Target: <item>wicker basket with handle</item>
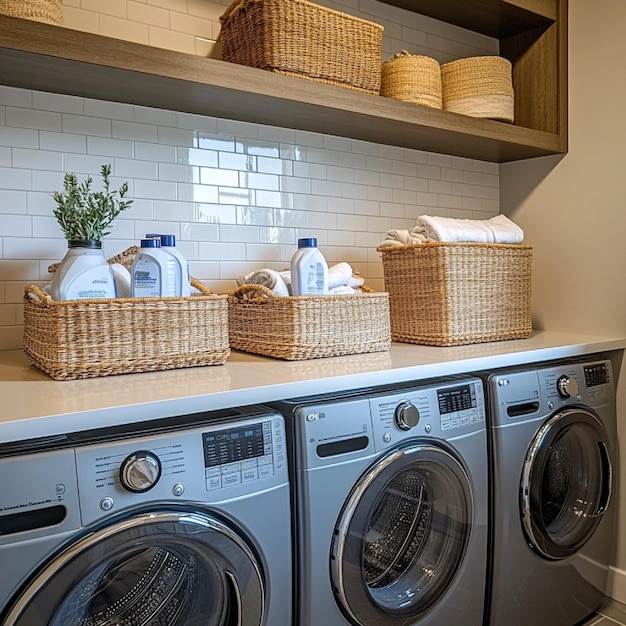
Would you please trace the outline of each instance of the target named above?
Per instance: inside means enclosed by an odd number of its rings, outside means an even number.
[[[287,360],[301,360],[322,357],[385,351],[390,348],[389,303],[388,294],[375,292],[366,288],[364,293],[339,295],[311,295],[291,297],[277,296],[269,289],[260,285],[245,284],[239,287],[229,297],[229,335],[231,348]]]
[[[192,284],[201,294],[188,297],[92,299],[55,301],[35,285],[26,286],[24,296],[24,325],[23,348],[26,355],[33,364],[57,380],[67,380],[198,366],[219,365],[225,363],[230,353],[228,338],[228,304],[226,295],[215,295],[196,279],[192,279]],[[128,265],[137,247],[108,260]]]
[[[0,13],[11,16],[45,22],[57,25],[63,25],[62,0],[0,0]]]
[[[449,346],[529,337],[532,329],[531,312],[532,278],[532,246],[518,244],[448,243],[433,242],[403,246],[377,248],[382,255],[385,289],[389,292],[392,340],[396,341],[439,346]]]
[[[338,11],[326,8],[305,0],[235,0],[221,17],[221,34],[222,60],[287,75],[375,94],[379,94],[383,26]]]

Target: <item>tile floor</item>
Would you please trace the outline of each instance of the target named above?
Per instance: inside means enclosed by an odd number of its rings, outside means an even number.
[[[626,606],[608,598],[593,616],[591,616],[586,620],[582,622],[577,626],[626,626]]]

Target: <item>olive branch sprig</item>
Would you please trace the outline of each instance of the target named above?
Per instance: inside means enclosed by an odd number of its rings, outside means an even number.
[[[117,216],[125,210],[132,204],[133,200],[123,200],[128,191],[128,183],[124,183],[118,191],[110,191],[110,183],[111,165],[101,165],[101,174],[103,181],[103,191],[90,191],[93,181],[90,176],[83,182],[79,184],[75,173],[66,173],[64,177],[64,192],[55,191],[52,195],[57,205],[53,212],[67,240],[100,240],[111,232],[106,230]]]

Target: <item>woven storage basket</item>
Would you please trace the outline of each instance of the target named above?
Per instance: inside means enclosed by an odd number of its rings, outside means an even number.
[[[381,74],[380,70],[383,26],[311,3],[305,0],[235,0],[221,17],[221,43],[223,60],[288,75],[375,94],[379,94]]]
[[[31,362],[57,380],[66,380],[197,366],[222,365],[229,357],[227,296],[214,295],[196,279],[192,279],[192,284],[202,295],[187,297],[96,299],[55,301],[34,285],[27,286],[24,295],[24,327],[23,350]],[[109,261],[122,262],[129,257],[123,254]]]
[[[442,109],[442,89],[440,64],[435,58],[419,55],[411,55],[406,50],[395,55],[394,59],[384,62],[381,67],[381,95],[406,102],[438,109]]]
[[[300,360],[323,357],[384,351],[390,348],[389,301],[388,294],[369,291],[359,294],[347,295],[279,297],[263,285],[241,285],[229,297],[229,335],[231,348],[287,360]]]
[[[441,65],[443,106],[446,110],[471,116],[509,122],[514,122],[514,93],[512,83],[512,67],[509,60],[497,56],[484,56],[460,59]]]
[[[426,243],[403,246],[378,248],[382,255],[385,287],[389,294],[392,337],[394,341],[441,346],[449,346],[528,337],[531,331],[532,245],[464,243]]]
[[[0,0],[0,13],[10,16],[62,25],[63,23],[62,0]]]

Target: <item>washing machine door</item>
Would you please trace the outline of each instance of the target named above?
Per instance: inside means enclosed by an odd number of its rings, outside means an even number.
[[[608,436],[601,422],[591,411],[584,408],[570,408],[554,414],[537,432],[530,446],[525,460],[520,487],[520,504],[523,527],[530,546],[542,557],[553,560],[563,559],[579,551],[593,535],[609,505],[612,485],[612,468]]]
[[[357,482],[344,506],[336,525],[331,553],[331,573],[337,601],[345,614],[356,623],[365,626],[396,626],[415,622],[446,594],[464,559],[473,518],[473,497],[470,479],[461,463],[447,450],[427,442],[415,441],[393,449],[378,460]]]
[[[229,526],[207,514],[192,512],[155,511],[135,515],[102,528],[80,539],[53,558],[21,592],[19,599],[2,622],[3,626],[257,626],[264,623],[264,592],[260,567],[251,549]]]

